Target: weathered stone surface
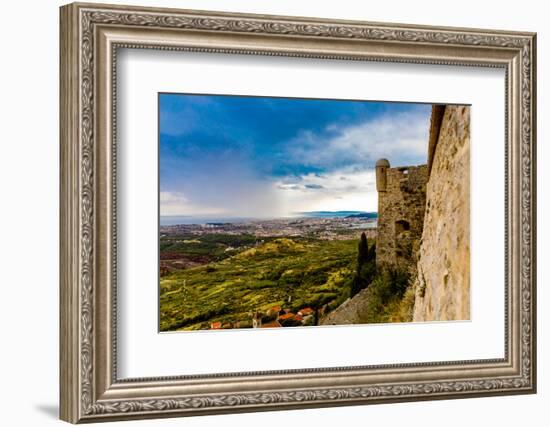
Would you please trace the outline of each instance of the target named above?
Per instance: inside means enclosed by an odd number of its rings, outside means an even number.
[[[413,321],[450,320],[465,320],[470,318],[470,109],[466,106],[447,106],[443,117],[426,192],[426,210],[415,283],[416,293]]]
[[[331,312],[322,318],[319,323],[321,325],[334,325],[357,324],[364,323],[363,320],[367,306],[368,296],[367,289],[363,289],[356,295],[352,298],[347,300]]]
[[[392,167],[386,159],[380,159],[376,165],[378,198],[378,219],[376,261],[378,266],[398,266],[408,270],[414,283],[410,291],[414,291],[414,306],[413,321],[452,320],[465,320],[470,318],[470,187],[470,107],[460,106],[433,106],[428,157],[429,165]],[[320,320],[320,324],[324,325],[364,323],[367,313],[369,293],[366,288]]]
[[[376,259],[378,265],[399,265],[408,268],[415,265],[415,250],[422,235],[426,198],[426,183],[428,179],[428,173],[427,164],[418,166],[407,166],[392,168],[377,168],[377,183],[384,182],[384,187],[378,186],[378,221]]]

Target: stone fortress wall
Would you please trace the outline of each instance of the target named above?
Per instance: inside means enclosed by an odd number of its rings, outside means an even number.
[[[413,321],[447,320],[464,320],[470,318],[470,106],[446,106],[434,105],[432,109],[430,132],[428,144],[428,161],[426,165],[391,168],[387,159],[380,159],[376,165],[378,204],[377,264],[399,265],[409,269],[414,279],[415,298]]]
[[[396,167],[392,168],[388,160],[380,159],[376,165],[376,176],[378,196],[378,220],[376,256],[377,265],[399,265],[411,272],[411,283],[414,293],[413,321],[466,320],[470,318],[470,113],[469,106],[436,106],[432,107],[430,134],[428,144],[428,161],[426,165]],[[360,323],[368,306],[368,287],[348,300],[322,320],[321,324],[349,324]]]
[[[432,113],[432,123],[435,115],[439,117],[439,126],[432,126],[430,142],[435,139],[433,155],[429,164],[431,170],[426,192],[426,210],[415,283],[416,294],[413,321],[452,320],[470,320],[470,106],[447,106]]]
[[[426,202],[426,185],[428,178],[428,165],[422,165],[391,168],[388,160],[382,159],[376,163],[376,176],[378,196],[378,219],[376,259],[378,265],[388,264],[409,267],[414,263],[416,254],[418,250],[423,227]]]

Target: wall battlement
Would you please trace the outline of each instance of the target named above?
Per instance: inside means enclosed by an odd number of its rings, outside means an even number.
[[[378,220],[376,260],[378,265],[389,264],[409,267],[415,264],[423,228],[426,200],[426,186],[428,179],[428,165],[396,167],[392,169],[388,160],[380,159],[376,164],[376,179],[378,195]]]

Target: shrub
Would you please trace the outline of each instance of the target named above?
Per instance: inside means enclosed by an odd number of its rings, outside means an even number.
[[[316,270],[312,272],[308,272],[303,281],[311,285],[316,286],[322,285],[327,282],[328,278],[328,276],[327,272],[320,270]]]
[[[262,323],[268,323],[273,321],[277,319],[277,313],[270,313],[272,314],[267,314],[263,315],[261,319]]]
[[[401,310],[406,310],[406,307],[401,308],[400,305],[409,284],[409,276],[408,272],[402,269],[394,267],[385,267],[375,276],[367,290],[368,294],[366,309],[361,319],[361,323],[377,323],[395,321],[395,314]]]
[[[275,281],[279,280],[279,279],[285,270],[284,268],[280,267],[278,268],[274,268],[266,273],[265,274],[263,278],[267,280]]]
[[[247,287],[250,289],[263,289],[277,287],[277,282],[268,280],[258,280],[256,281],[252,281],[248,283]]]
[[[413,319],[415,296],[415,291],[413,286],[409,285],[402,298],[399,302],[395,310],[390,315],[389,321],[393,322],[411,322]]]
[[[359,293],[362,288],[362,284],[360,279],[358,275],[355,275],[352,280],[350,294],[351,298],[352,297]]]
[[[293,327],[300,326],[302,325],[301,321],[297,320],[294,318],[288,318],[290,319],[285,319],[281,321],[280,322],[282,326],[287,327]]]
[[[315,324],[315,322],[314,315],[309,315],[304,318],[303,326],[314,326]]]

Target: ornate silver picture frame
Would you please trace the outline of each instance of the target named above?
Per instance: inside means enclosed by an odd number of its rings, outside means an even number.
[[[61,151],[60,288],[60,418],[71,423],[362,404],[530,393],[536,392],[536,218],[535,147],[536,37],[531,33],[360,22],[76,3],[61,7],[60,118]],[[505,100],[505,189],[505,258],[503,358],[319,368],[164,377],[120,379],[117,374],[117,335],[116,132],[117,51],[122,48],[326,59],[501,68],[506,74],[502,95]]]

